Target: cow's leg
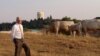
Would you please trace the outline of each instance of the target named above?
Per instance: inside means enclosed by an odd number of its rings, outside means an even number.
[[[70,30],[70,35],[73,35],[73,31]]]
[[[83,29],[84,33],[84,36],[87,37],[87,29],[85,28]]]
[[[55,31],[57,36],[59,31],[60,25],[60,23],[58,21],[55,26]]]
[[[81,36],[82,36],[82,30],[80,28],[78,31],[78,35]]]
[[[58,35],[59,29],[60,28],[56,28],[56,35]]]
[[[70,31],[70,35],[74,37],[76,36],[76,31],[72,30],[74,31]]]
[[[76,31],[73,31],[73,37],[77,36],[76,35]]]

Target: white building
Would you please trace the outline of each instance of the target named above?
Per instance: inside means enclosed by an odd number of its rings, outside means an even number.
[[[41,18],[44,19],[44,12],[42,10],[41,12],[37,12],[37,19]]]

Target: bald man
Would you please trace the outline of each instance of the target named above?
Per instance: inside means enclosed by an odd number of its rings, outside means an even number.
[[[24,39],[24,35],[23,30],[22,21],[20,17],[17,17],[16,19],[16,23],[12,28],[12,32],[11,33],[13,40],[13,41],[15,45],[15,56],[20,56],[20,54],[23,47],[26,55],[27,56],[32,56],[30,54],[30,50],[28,46],[26,44],[23,39]]]

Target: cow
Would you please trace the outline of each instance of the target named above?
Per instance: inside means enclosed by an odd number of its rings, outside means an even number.
[[[54,21],[54,23],[53,21],[47,31],[52,31],[56,33],[56,35],[60,32],[58,31],[62,31],[62,30],[67,32],[68,30],[69,32],[69,26],[74,25],[74,21]]]
[[[74,38],[77,34],[80,35],[82,35],[82,26],[80,21],[79,23],[77,23],[73,25],[72,24],[69,28],[69,30],[72,36],[73,34]]]
[[[87,33],[90,31],[96,31],[100,30],[100,22],[99,21],[91,20],[84,20],[80,23],[82,24],[82,28],[84,32],[84,33],[87,37]]]

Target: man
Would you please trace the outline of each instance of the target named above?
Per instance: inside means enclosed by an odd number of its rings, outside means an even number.
[[[23,47],[26,55],[27,56],[32,56],[30,54],[30,50],[28,46],[26,44],[23,39],[24,39],[24,35],[23,30],[22,22],[19,16],[18,18],[17,16],[16,20],[16,24],[12,27],[12,31],[11,34],[13,38],[13,41],[15,45],[15,56],[20,56],[20,54]]]

